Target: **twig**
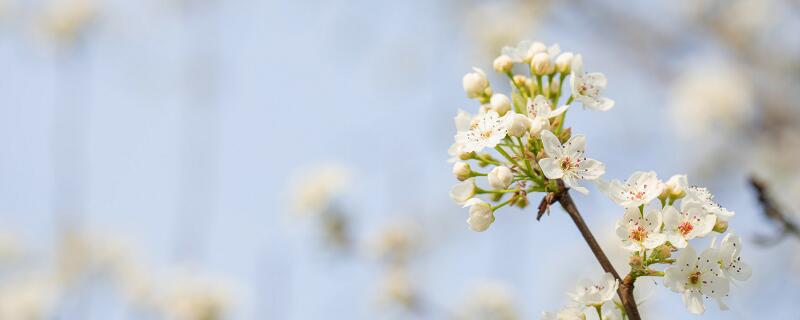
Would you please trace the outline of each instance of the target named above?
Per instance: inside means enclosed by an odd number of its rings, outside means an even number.
[[[553,195],[571,218],[577,227],[604,271],[612,274],[620,283],[617,291],[629,320],[641,320],[633,293],[635,279],[629,275],[623,280],[615,269],[606,255],[599,245],[580,214],[571,197],[568,191],[561,180],[558,180],[559,191]]]
[[[779,224],[782,229],[781,234],[778,235],[777,239],[782,239],[785,235],[790,234],[800,239],[800,228],[785,215],[778,207],[774,200],[770,196],[765,183],[754,176],[750,176],[750,183],[757,193],[758,200],[762,207],[764,215],[769,219]]]

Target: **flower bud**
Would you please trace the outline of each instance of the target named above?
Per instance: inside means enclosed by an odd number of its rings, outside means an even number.
[[[686,175],[673,175],[664,185],[664,191],[661,193],[675,200],[682,198],[686,195],[686,189],[688,186],[688,180]]]
[[[527,197],[525,196],[522,196],[518,197],[514,204],[518,207],[523,209],[527,207],[529,203],[529,201]]]
[[[469,213],[469,217],[467,220],[468,224],[473,231],[480,232],[485,231],[495,220],[491,206],[479,199],[473,198],[466,204],[470,206]]]
[[[487,91],[490,91],[488,80],[485,74],[482,70],[477,68],[473,68],[474,72],[468,73],[463,77],[462,82],[463,87],[469,98],[478,98],[483,96],[487,94]]]
[[[514,113],[510,113],[506,115],[505,123],[508,136],[521,137],[530,130],[531,124],[530,120],[527,116],[520,114]]]
[[[512,79],[515,85],[518,86],[523,87],[527,87],[529,79],[523,75],[514,75]]]
[[[489,184],[495,189],[506,189],[511,183],[513,179],[514,175],[508,167],[504,166],[497,166],[489,172],[487,176]]]
[[[720,219],[717,219],[715,224],[713,228],[713,231],[719,233],[723,233],[727,231],[728,227],[728,222]]]
[[[546,119],[541,118],[538,118],[531,120],[531,124],[530,128],[529,133],[531,137],[538,137],[543,130],[549,130],[550,128],[550,124],[548,120]]]
[[[570,52],[564,52],[556,58],[555,65],[557,71],[563,74],[567,74],[571,72],[571,66],[574,55]]]
[[[451,189],[449,195],[456,203],[460,204],[464,204],[474,196],[476,192],[476,187],[475,183],[474,178],[470,178],[454,185]]]
[[[467,152],[459,154],[459,159],[465,161],[471,159],[476,154],[473,152]]]
[[[511,103],[509,99],[506,95],[500,93],[492,95],[490,102],[491,108],[501,116],[505,115],[509,111],[511,107]]]
[[[534,55],[531,64],[531,72],[536,75],[546,75],[552,68],[552,62],[549,55],[545,52],[541,52]]]
[[[654,248],[653,252],[652,257],[656,259],[666,259],[670,257],[672,253],[671,246],[667,244],[664,244]]]
[[[531,64],[533,57],[538,53],[547,51],[547,49],[546,45],[540,42],[535,42],[533,43],[532,43],[527,52],[524,58],[524,63],[529,64]]]
[[[471,169],[468,163],[462,162],[461,163],[460,161],[455,163],[452,169],[452,171],[454,175],[459,181],[463,181],[467,179],[471,176]]]
[[[493,62],[493,66],[494,70],[500,73],[506,73],[510,71],[513,65],[513,63],[512,59],[508,56],[504,54],[496,58]]]

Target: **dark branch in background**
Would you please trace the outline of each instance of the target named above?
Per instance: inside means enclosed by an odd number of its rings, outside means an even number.
[[[757,198],[763,209],[763,213],[765,217],[779,225],[781,229],[779,234],[775,238],[763,237],[758,241],[763,244],[771,244],[777,242],[787,235],[792,235],[800,239],[800,228],[784,214],[772,197],[770,196],[769,191],[765,183],[754,176],[751,176],[750,181],[751,186],[753,187],[757,194]]]
[[[568,191],[561,180],[558,180],[559,191],[547,194],[540,204],[537,216],[537,221],[547,211],[550,205],[558,201],[573,221],[604,271],[612,274],[619,282],[619,286],[617,291],[629,320],[641,320],[633,293],[635,279],[629,275],[623,279],[615,269],[589,229],[574,203]]]

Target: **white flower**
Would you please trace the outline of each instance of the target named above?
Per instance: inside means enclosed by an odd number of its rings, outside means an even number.
[[[474,178],[470,178],[465,180],[454,185],[451,189],[449,194],[452,199],[458,204],[462,205],[475,195],[476,189]]]
[[[686,193],[686,189],[688,186],[688,179],[686,175],[673,175],[664,185],[663,193],[674,199],[678,199],[683,197]]]
[[[631,251],[639,251],[645,249],[652,249],[662,244],[666,241],[666,235],[659,233],[662,221],[661,212],[657,210],[649,210],[643,217],[638,207],[630,207],[625,210],[624,217],[618,221],[616,229],[617,236],[622,240],[624,248]]]
[[[572,62],[571,71],[571,80],[572,94],[574,99],[582,103],[584,107],[600,111],[606,111],[610,109],[614,106],[614,101],[608,98],[601,96],[601,91],[606,87],[607,83],[605,76],[601,73],[584,73],[583,68],[582,55],[575,55]]]
[[[542,130],[550,130],[550,119],[559,116],[565,112],[570,107],[566,105],[552,110],[552,103],[542,95],[538,95],[533,99],[527,99],[527,107],[528,115],[531,120],[531,128],[529,133],[533,136],[538,136]]]
[[[524,136],[529,131],[531,126],[531,122],[529,118],[525,115],[511,112],[504,117],[504,122],[509,136],[520,137]]]
[[[687,193],[686,198],[691,199],[698,202],[702,205],[704,209],[713,214],[723,221],[727,221],[736,214],[732,211],[729,211],[718,204],[713,200],[713,196],[706,188],[693,186],[687,189]]]
[[[545,52],[551,56],[557,56],[560,52],[560,47],[557,43],[547,48],[542,42],[532,42],[528,40],[523,40],[515,47],[506,46],[502,48],[501,53],[507,56],[515,63],[530,63],[536,53]]]
[[[662,183],[657,177],[656,173],[652,171],[648,172],[636,171],[628,178],[624,184],[618,180],[614,180],[609,183],[602,182],[598,184],[602,192],[606,194],[616,203],[624,207],[636,207],[647,204],[661,194],[663,187]]]
[[[728,278],[740,281],[744,281],[750,278],[752,272],[751,267],[741,260],[740,254],[741,252],[741,242],[739,237],[732,233],[728,233],[723,239],[718,250],[718,261],[723,272]]]
[[[543,320],[585,320],[585,316],[584,312],[580,309],[574,306],[566,306],[556,313],[550,312],[542,312],[540,319]]]
[[[454,118],[455,127],[457,132],[465,132],[469,130],[473,122],[474,117],[468,113],[460,109],[459,109],[457,114]],[[463,145],[457,141],[448,148],[448,153],[451,157],[447,162],[455,162],[459,160],[462,154],[466,153],[463,149]]]
[[[531,70],[533,74],[538,75],[544,75],[552,73],[556,69],[549,55],[545,52],[539,52],[534,55],[531,61]]]
[[[707,235],[714,227],[716,220],[715,216],[707,213],[699,203],[692,201],[682,200],[680,212],[672,206],[666,206],[663,210],[663,218],[664,226],[663,231],[666,235],[669,242],[674,246],[678,248],[683,248],[687,246],[689,240]]]
[[[467,179],[471,176],[471,169],[469,165],[469,164],[460,161],[455,163],[453,167],[452,172],[456,178],[460,181],[463,181]]]
[[[469,98],[476,98],[491,94],[491,89],[490,89],[488,80],[485,73],[481,69],[477,68],[473,68],[474,72],[468,73],[463,77],[462,81],[462,85]]]
[[[511,107],[511,103],[508,97],[503,94],[497,93],[492,96],[490,100],[490,104],[493,110],[499,114],[497,115],[503,116],[509,111]]]
[[[508,56],[504,54],[499,56],[493,61],[493,66],[494,70],[500,73],[506,73],[510,71],[513,65],[513,63],[512,59]]]
[[[728,293],[730,284],[728,280],[720,276],[720,270],[717,260],[717,250],[712,248],[707,249],[698,257],[692,247],[687,247],[681,251],[674,265],[665,271],[664,282],[665,286],[676,292],[683,294],[683,300],[690,313],[697,314],[704,313],[703,296],[715,298],[720,298]]]
[[[498,189],[506,189],[511,183],[513,179],[514,175],[508,167],[504,166],[497,166],[490,171],[487,176],[489,183],[493,188]]]
[[[585,145],[585,135],[574,135],[562,146],[557,137],[549,131],[543,131],[541,134],[545,152],[548,157],[540,160],[539,164],[545,176],[549,179],[562,179],[566,186],[574,189],[579,192],[586,194],[588,190],[578,184],[578,179],[590,180],[594,180],[600,177],[605,172],[605,168],[603,164],[596,160],[584,157]]]
[[[495,112],[490,110],[490,111],[480,116],[477,122],[473,123],[469,130],[465,131],[461,131],[456,134],[455,139],[457,143],[461,144],[461,151],[464,152],[480,151],[484,148],[493,148],[506,136],[507,130],[502,118]]]
[[[596,282],[586,279],[581,280],[574,293],[567,293],[571,298],[580,305],[591,306],[601,305],[605,302],[610,301],[615,297],[619,282],[611,273],[604,273],[600,281]]]
[[[485,231],[495,220],[491,206],[487,203],[478,198],[471,198],[464,205],[464,207],[470,206],[469,217],[467,220],[468,224],[473,231],[480,232]]]
[[[561,73],[565,74],[570,73],[572,63],[574,56],[573,52],[564,52],[557,57],[555,62],[556,70]]]

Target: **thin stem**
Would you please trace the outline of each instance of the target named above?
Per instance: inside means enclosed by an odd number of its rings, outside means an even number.
[[[633,278],[629,275],[624,279],[621,278],[602,249],[599,245],[580,214],[571,197],[567,188],[566,189],[562,181],[558,180],[559,190],[558,201],[574,222],[604,271],[612,274],[620,283],[617,292],[630,319],[635,320],[641,320],[635,300],[633,295],[635,278]]]

